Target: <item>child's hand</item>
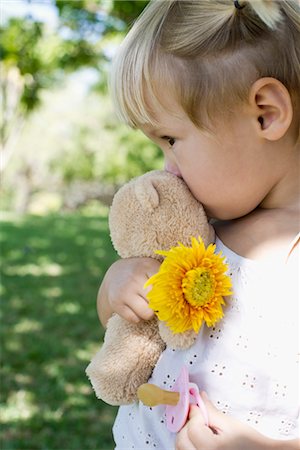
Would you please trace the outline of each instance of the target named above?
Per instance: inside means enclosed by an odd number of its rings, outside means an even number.
[[[205,393],[200,393],[207,409],[209,420],[209,427],[205,425],[203,417],[199,408],[194,405],[191,406],[188,422],[178,434],[176,441],[176,450],[257,450],[269,449],[273,448],[289,449],[297,448],[295,442],[290,441],[285,448],[282,446],[282,442],[272,440],[262,435],[252,428],[240,422],[232,417],[225,415],[214,407]]]
[[[116,261],[108,270],[99,289],[97,301],[98,315],[103,325],[106,325],[107,321],[114,311],[125,319],[132,322],[138,322],[142,319],[147,321],[153,317],[154,313],[148,306],[148,302],[146,295],[151,287],[144,289],[143,286],[149,278],[158,271],[160,264],[157,260],[150,258],[129,258]]]

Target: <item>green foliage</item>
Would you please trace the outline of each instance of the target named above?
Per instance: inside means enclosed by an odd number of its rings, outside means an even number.
[[[112,109],[107,96],[107,75],[109,68],[111,51],[119,44],[128,25],[137,17],[148,2],[143,1],[81,0],[54,0],[54,4],[59,11],[59,22],[56,31],[44,24],[36,22],[30,17],[11,19],[2,26],[0,40],[1,99],[3,104],[2,115],[0,119],[0,143],[2,147],[2,165],[5,175],[2,180],[5,191],[4,204],[22,204],[22,208],[15,206],[20,211],[25,210],[32,195],[46,190],[66,192],[69,184],[78,181],[93,181],[118,185],[146,171],[162,167],[162,157],[157,147],[141,134],[117,123],[113,116]],[[81,77],[81,67],[86,67],[98,77],[98,82],[87,81],[86,96],[82,101],[82,87],[85,82],[84,76],[78,93],[73,91],[67,98],[68,87],[72,82],[72,74],[76,71],[76,77]],[[48,101],[53,103],[52,94],[56,103],[51,116],[47,113]],[[93,94],[87,93],[93,89]],[[65,107],[70,103],[70,109]]]
[[[81,120],[78,124],[74,125],[72,137],[67,146],[62,148],[58,156],[52,163],[52,167],[63,179],[67,183],[71,183],[77,180],[96,181],[116,185],[120,185],[132,178],[150,170],[162,168],[163,162],[161,150],[139,131],[131,129],[127,126],[118,122],[114,116],[111,103],[107,96],[96,96],[89,95],[86,100],[86,109],[82,110]]]
[[[111,148],[107,147],[98,148],[92,145],[90,147],[88,142],[91,138],[91,130],[81,128],[76,131],[75,138],[76,144],[72,151],[65,151],[51,166],[61,174],[63,179],[66,183],[70,183],[76,180],[95,181],[100,180],[105,183],[116,185],[122,184],[132,178],[150,170],[162,168],[163,161],[162,155],[160,150],[140,132],[128,129],[126,126],[118,125],[111,136]]]
[[[97,44],[107,33],[125,30],[125,23],[129,23],[142,11],[147,1],[115,1],[111,3],[104,0],[56,0],[55,4],[58,10],[60,19],[58,30],[60,38],[60,44],[55,55],[52,51],[52,61],[45,61],[43,57],[46,45],[45,39],[45,25],[28,18],[11,18],[7,23],[0,26],[0,59],[5,67],[17,67],[22,76],[29,75],[30,84],[25,82],[24,93],[21,101],[28,111],[34,108],[38,102],[38,93],[41,88],[47,87],[47,82],[52,78],[53,72],[57,70],[75,70],[85,65],[95,66],[99,65],[104,57],[103,53]],[[43,42],[42,47],[39,42]],[[110,4],[110,8],[106,6]]]
[[[25,112],[29,112],[35,108],[39,102],[39,97],[41,89],[49,88],[51,84],[59,79],[58,76],[62,71],[73,71],[83,66],[94,65],[99,61],[99,55],[95,45],[83,39],[78,40],[73,37],[68,39],[46,33],[44,24],[25,18],[11,18],[8,22],[0,28],[0,55],[2,76],[8,76],[9,69],[17,68],[23,83],[23,91],[20,97],[20,102]],[[7,88],[4,78],[2,78],[2,87]]]
[[[60,450],[113,450],[111,428],[117,410],[96,399],[84,371],[92,355],[100,345],[104,332],[97,318],[95,300],[100,280],[107,268],[116,258],[108,236],[107,223],[107,211],[103,210],[100,216],[71,215],[61,216],[11,218],[4,219],[1,224],[1,317],[1,371],[1,448],[8,450],[43,449]]]
[[[149,1],[149,0],[78,0],[75,3],[74,0],[56,0],[56,5],[63,23],[77,34],[83,36],[91,35],[91,33],[104,34],[114,31],[122,31],[127,27],[138,17]]]
[[[60,36],[45,30],[44,24],[25,18],[12,18],[0,27],[0,96],[2,103],[0,122],[0,146],[2,147],[4,168],[12,153],[12,149],[9,146],[10,141],[14,142],[17,134],[26,116],[37,108],[40,102],[42,91],[62,80],[62,73],[68,71],[73,71],[85,65],[93,65],[101,59],[94,45],[84,40],[78,41],[64,39]]]
[[[75,146],[69,151],[64,152],[52,165],[52,166],[61,173],[63,179],[66,183],[70,183],[76,180],[95,180],[95,172],[94,174],[96,159],[96,148],[94,148],[89,143],[91,131],[87,127],[83,126],[74,131],[74,136]]]
[[[118,125],[118,127],[114,130],[118,139],[115,147],[116,149],[111,155],[103,169],[102,178],[106,181],[112,183],[121,184],[132,178],[140,175],[150,170],[161,169],[163,164],[163,158],[161,150],[155,145],[139,131],[132,130],[125,126]]]
[[[40,66],[36,52],[36,44],[42,35],[42,26],[40,23],[22,19],[11,18],[6,26],[2,25],[1,30],[0,52],[2,61],[5,60],[9,64],[14,64],[19,67],[21,74],[30,73],[32,69],[34,73]]]
[[[51,65],[46,63],[39,52],[38,43],[42,37],[43,31],[43,27],[40,23],[22,19],[12,18],[5,27],[0,28],[0,61],[2,76],[1,84],[3,93],[4,89],[8,89],[9,78],[9,72],[11,68],[16,67],[23,81],[23,89],[20,96],[20,104],[25,113],[32,110],[37,106],[39,100],[38,92],[42,87],[46,87],[50,80]],[[3,100],[6,100],[6,96],[4,96]]]
[[[98,24],[99,20],[97,13],[104,1],[98,0],[78,0],[75,2],[72,0],[56,0],[55,3],[58,10],[64,26],[67,26],[74,31],[75,30],[80,33],[84,34],[85,30],[92,28],[97,24]]]
[[[56,0],[55,4],[58,9],[60,17],[60,27],[67,27],[71,33],[73,39],[78,40],[86,39],[87,40],[98,38],[111,31],[118,31],[120,27],[124,28],[120,22],[115,20],[110,14],[110,2],[106,0],[78,0],[75,2],[72,0]]]
[[[125,1],[113,0],[112,14],[124,21],[127,25],[131,25],[134,20],[138,17],[145,7],[149,2],[149,0],[137,0]]]

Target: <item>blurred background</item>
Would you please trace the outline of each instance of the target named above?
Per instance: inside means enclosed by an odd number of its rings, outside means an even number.
[[[85,369],[91,357],[101,344],[104,332],[96,315],[96,295],[103,275],[110,264],[117,258],[109,238],[107,216],[111,199],[118,187],[132,177],[149,170],[162,167],[162,160],[158,149],[139,132],[131,130],[118,122],[114,114],[107,86],[107,80],[111,58],[132,23],[146,5],[148,1],[101,0],[0,0],[0,75],[1,221],[0,225],[1,265],[1,450],[45,449],[113,450],[111,428],[117,409],[97,400],[85,375]]]

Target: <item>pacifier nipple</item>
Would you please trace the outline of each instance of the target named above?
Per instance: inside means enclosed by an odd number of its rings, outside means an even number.
[[[137,391],[137,395],[140,401],[145,405],[150,407],[160,405],[167,405],[176,406],[178,403],[181,395],[177,392],[168,391],[164,390],[153,384],[146,383],[140,386]]]

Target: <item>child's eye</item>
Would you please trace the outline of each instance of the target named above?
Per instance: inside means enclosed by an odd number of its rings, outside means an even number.
[[[168,136],[162,136],[162,139],[167,141],[170,147],[171,147],[175,144],[176,140],[175,138]]]

